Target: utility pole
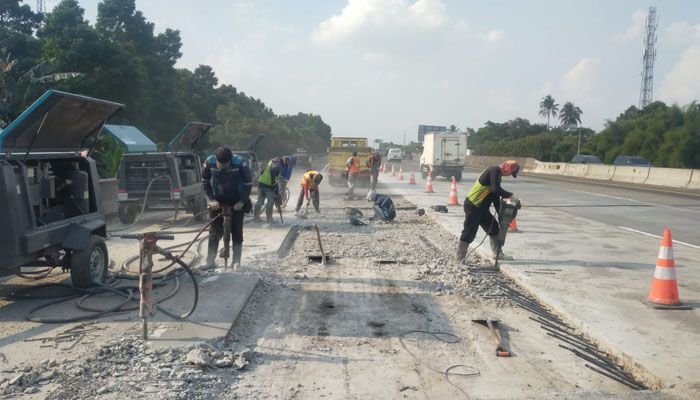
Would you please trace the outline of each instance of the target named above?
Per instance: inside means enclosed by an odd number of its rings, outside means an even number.
[[[403,135],[403,146],[407,145],[406,144],[406,132],[404,128]]]
[[[39,14],[45,14],[46,10],[45,0],[37,0],[36,12]]]
[[[579,126],[578,143],[577,151],[577,155],[580,155],[581,137],[582,124],[582,122]]]
[[[658,19],[656,13],[656,7],[650,7],[646,22],[644,44],[644,49],[642,59],[641,82],[639,104],[639,108],[642,109],[649,105],[653,100],[653,71],[656,52],[655,45],[657,40],[656,29],[658,26]]]

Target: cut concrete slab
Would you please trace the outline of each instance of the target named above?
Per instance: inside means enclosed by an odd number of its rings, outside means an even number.
[[[654,270],[659,240],[611,224],[572,214],[565,208],[557,209],[553,207],[528,208],[528,193],[547,191],[549,186],[558,186],[558,182],[530,178],[519,179],[516,187],[509,179],[503,187],[516,191],[523,201],[524,207],[519,214],[518,223],[522,233],[509,234],[505,248],[507,254],[514,256],[516,260],[500,262],[501,269],[542,301],[572,321],[590,336],[629,364],[634,364],[639,374],[658,387],[673,388],[685,393],[698,393],[700,389],[700,313],[700,269],[696,268],[700,257],[700,248],[677,243],[675,251],[681,299],[697,307],[693,310],[681,311],[653,310],[641,302],[648,292]],[[424,194],[422,185],[411,186],[384,175],[383,184],[388,192],[400,194],[420,207],[428,209],[430,205],[446,204],[449,191],[449,182],[434,182],[436,194]],[[569,188],[556,187],[552,192],[551,204],[590,203],[586,213],[605,213],[610,211],[603,207],[592,207],[601,201]],[[447,214],[428,212],[441,225],[457,236],[461,232],[464,215],[461,208],[451,207]],[[479,173],[465,173],[464,183],[457,186],[462,198]],[[617,196],[609,200],[618,208],[626,204],[633,204],[640,201]],[[663,217],[664,205],[654,206],[654,218]],[[487,256],[490,251],[486,243],[475,250]],[[473,244],[477,245],[485,238],[481,229]],[[640,194],[644,201],[649,202],[648,194]],[[694,212],[683,208],[684,213]]]

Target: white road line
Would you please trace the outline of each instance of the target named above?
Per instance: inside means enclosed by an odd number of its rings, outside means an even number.
[[[638,230],[632,228],[620,226],[616,226],[619,228],[628,231],[640,234],[646,236],[660,239],[663,237],[658,235],[657,235]],[[699,249],[700,249],[700,246],[695,245],[680,241],[676,240],[673,240],[673,244],[674,243],[687,246],[692,248]]]
[[[580,190],[571,190],[574,192],[589,194],[591,195],[603,197],[612,198],[620,200],[629,201],[646,204],[652,204],[650,203],[646,203],[638,200],[632,199],[616,196],[609,195],[591,192]]]

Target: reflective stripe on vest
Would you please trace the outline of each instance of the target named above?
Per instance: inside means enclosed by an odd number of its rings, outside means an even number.
[[[273,186],[272,178],[271,173],[271,167],[272,161],[269,161],[266,168],[265,169],[261,175],[260,174],[259,182],[269,186]]]
[[[480,206],[483,202],[486,197],[491,193],[491,187],[483,185],[479,182],[479,178],[483,175],[483,171],[482,173],[473,185],[467,197],[471,203],[476,206]]]

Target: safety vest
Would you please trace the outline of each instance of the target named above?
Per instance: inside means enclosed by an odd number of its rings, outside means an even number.
[[[486,198],[491,192],[491,186],[482,185],[479,180],[481,174],[471,188],[469,193],[467,197],[470,202],[476,206],[480,206]]]
[[[359,161],[357,157],[351,157],[350,164],[348,167],[348,172],[351,173],[358,173],[360,172],[359,165]]]
[[[313,177],[318,174],[318,171],[311,170],[304,173],[302,180],[302,185],[304,185],[310,190],[314,190],[318,188],[318,185],[314,182]]]
[[[267,165],[265,169],[259,178],[259,183],[262,183],[268,186],[274,186],[275,183],[272,178],[271,171],[272,160],[270,160]]]

